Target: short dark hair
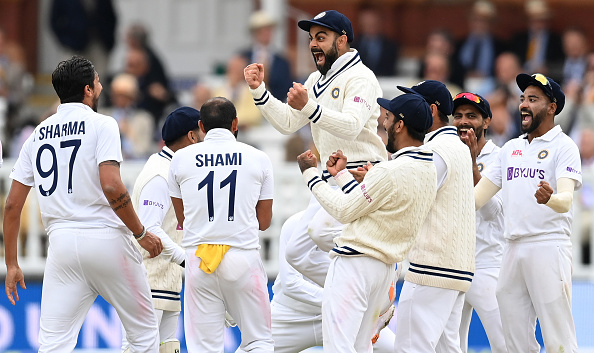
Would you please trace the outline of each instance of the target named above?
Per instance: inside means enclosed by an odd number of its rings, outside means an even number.
[[[52,74],[52,84],[59,98],[61,103],[65,103],[82,102],[84,98],[84,90],[87,85],[94,89],[94,83],[96,72],[92,62],[80,56],[74,56],[70,59],[60,62]]]
[[[415,140],[423,142],[426,134],[426,131],[422,131],[414,128],[413,127],[406,124],[406,121],[398,116],[394,115],[395,119],[394,123],[395,123],[400,120],[402,120],[404,124],[407,128],[408,135]]]
[[[447,115],[438,110],[438,115],[441,122],[445,124],[449,124],[449,119]]]
[[[233,121],[237,116],[236,109],[233,103],[226,98],[222,97],[214,97],[205,102],[201,107],[200,112],[202,123],[206,132],[215,128],[222,128],[231,130]]]

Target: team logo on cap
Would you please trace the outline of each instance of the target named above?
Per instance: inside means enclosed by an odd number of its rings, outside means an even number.
[[[326,14],[326,12],[322,12],[320,13],[313,18],[315,19],[319,19],[325,16]]]
[[[548,150],[542,150],[538,153],[537,157],[538,159],[543,160],[548,157],[549,153]]]
[[[478,163],[478,170],[481,174],[484,169],[484,164],[482,163]]]
[[[332,98],[337,99],[340,93],[340,89],[337,87],[336,87],[331,90],[331,94]]]

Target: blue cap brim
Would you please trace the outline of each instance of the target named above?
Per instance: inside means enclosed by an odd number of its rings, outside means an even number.
[[[387,110],[390,110],[389,107],[391,100],[383,98],[377,98],[377,103],[383,108]]]
[[[411,88],[406,87],[402,86],[397,86],[397,88],[405,93],[407,93],[420,94]]]

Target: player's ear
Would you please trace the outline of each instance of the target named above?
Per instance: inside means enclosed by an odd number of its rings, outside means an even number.
[[[234,133],[238,130],[238,119],[236,116],[232,122],[231,132]]]
[[[199,127],[201,131],[205,134],[206,134],[206,131],[203,124],[201,120],[199,122]]]

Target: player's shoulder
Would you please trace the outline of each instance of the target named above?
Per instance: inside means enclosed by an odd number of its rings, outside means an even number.
[[[263,151],[249,144],[241,142],[238,141],[237,143],[239,147],[239,151],[247,153],[252,155],[258,158],[269,160],[269,156]]]

